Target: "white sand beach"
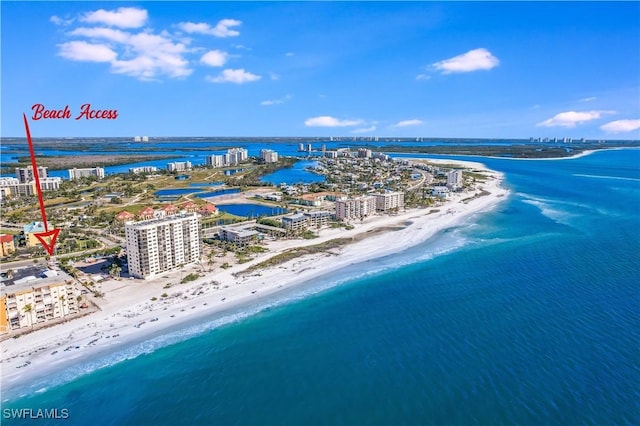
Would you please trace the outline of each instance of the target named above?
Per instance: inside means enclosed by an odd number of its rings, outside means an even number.
[[[483,164],[448,160],[427,160],[431,162],[456,163],[469,168],[485,170],[488,179],[472,192],[455,194],[440,206],[402,211],[395,215],[374,216],[353,224],[354,229],[346,230],[342,228],[320,230],[319,237],[309,240],[284,240],[267,242],[269,252],[261,254],[247,263],[237,264],[226,270],[218,268],[195,281],[163,288],[168,282],[180,282],[180,272],[164,274],[162,278],[148,281],[134,280],[112,281],[103,285],[104,298],[99,300],[100,311],[51,327],[34,331],[15,339],[11,338],[0,343],[3,398],[21,395],[28,391],[27,385],[105,354],[121,349],[202,318],[237,307],[246,305],[344,267],[405,250],[427,240],[440,230],[470,221],[473,215],[492,209],[508,196],[508,190],[502,186],[503,176],[497,172],[487,171]],[[314,245],[334,239],[357,237],[355,242],[325,252],[298,257],[283,263],[242,275],[238,273],[289,248]],[[194,271],[200,271],[201,267],[192,266]]]

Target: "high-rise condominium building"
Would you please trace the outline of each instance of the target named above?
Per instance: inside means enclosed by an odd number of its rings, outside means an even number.
[[[463,183],[463,174],[461,170],[451,170],[447,175],[447,185],[450,189],[455,190],[462,187]]]
[[[201,232],[200,217],[197,213],[185,213],[162,218],[154,219],[138,222],[126,222],[125,230],[129,272],[133,277],[147,279],[187,264],[194,263],[200,259],[201,246],[200,239]]]
[[[104,168],[98,167],[94,168],[74,168],[68,170],[69,175],[69,179],[72,180],[78,179],[84,177],[88,177],[95,176],[99,179],[105,178]]]
[[[278,154],[276,151],[268,149],[264,149],[260,150],[260,159],[266,163],[274,163],[278,162]]]
[[[335,215],[337,220],[347,220],[360,219],[375,213],[376,207],[376,199],[372,196],[363,196],[361,197],[341,200],[337,200],[335,205],[336,211]]]
[[[16,176],[20,184],[21,183],[29,183],[35,179],[34,175],[33,166],[29,166],[24,168],[15,168]],[[40,166],[36,169],[38,169],[38,175],[41,180],[48,177],[47,167]]]

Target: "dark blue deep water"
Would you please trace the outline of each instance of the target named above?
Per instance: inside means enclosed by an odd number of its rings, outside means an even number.
[[[473,158],[505,173],[512,195],[492,212],[481,215],[463,226],[446,230],[421,246],[410,248],[406,252],[331,273],[329,277],[310,284],[300,294],[260,312],[204,332],[184,332],[185,340],[87,374],[34,395],[4,402],[5,407],[68,407],[71,417],[59,423],[67,425],[108,424],[148,425],[171,424],[240,425],[424,425],[640,425],[640,296],[640,150],[618,150],[567,160],[523,161]]]

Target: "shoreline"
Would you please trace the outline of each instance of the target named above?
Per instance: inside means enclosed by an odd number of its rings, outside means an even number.
[[[62,372],[67,375],[52,385],[58,385],[94,370],[156,349],[189,338],[202,332],[259,312],[270,304],[287,303],[286,294],[293,294],[314,280],[326,279],[343,268],[404,251],[426,241],[444,229],[462,224],[471,217],[492,210],[510,193],[501,186],[504,176],[479,163],[455,160],[441,160],[468,168],[481,169],[489,177],[473,191],[458,194],[438,207],[408,210],[392,216],[374,216],[354,224],[354,230],[323,229],[317,238],[309,240],[289,240],[269,242],[269,253],[259,255],[250,261],[225,270],[218,268],[195,281],[165,289],[164,284],[178,281],[179,271],[148,281],[112,281],[106,284],[105,299],[98,300],[101,310],[56,326],[32,332],[15,339],[5,340],[1,350],[1,361],[3,401],[18,398],[30,394],[47,385]],[[353,242],[340,247],[294,258],[258,271],[242,274],[245,270],[290,248],[316,245],[337,238],[352,238]],[[462,201],[484,190],[490,194]],[[202,329],[190,334],[186,329]],[[165,292],[168,297],[157,297]]]

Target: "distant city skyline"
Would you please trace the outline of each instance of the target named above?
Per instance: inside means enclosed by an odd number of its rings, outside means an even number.
[[[34,137],[226,136],[231,137],[348,137],[535,138],[640,139],[640,4],[636,2],[398,2],[184,2],[2,2],[2,44],[1,137],[24,137],[22,114],[32,117],[31,105],[42,104],[48,109],[61,110],[68,106],[70,118],[32,120],[31,131]],[[87,103],[92,109],[116,111],[98,119],[77,118]]]

